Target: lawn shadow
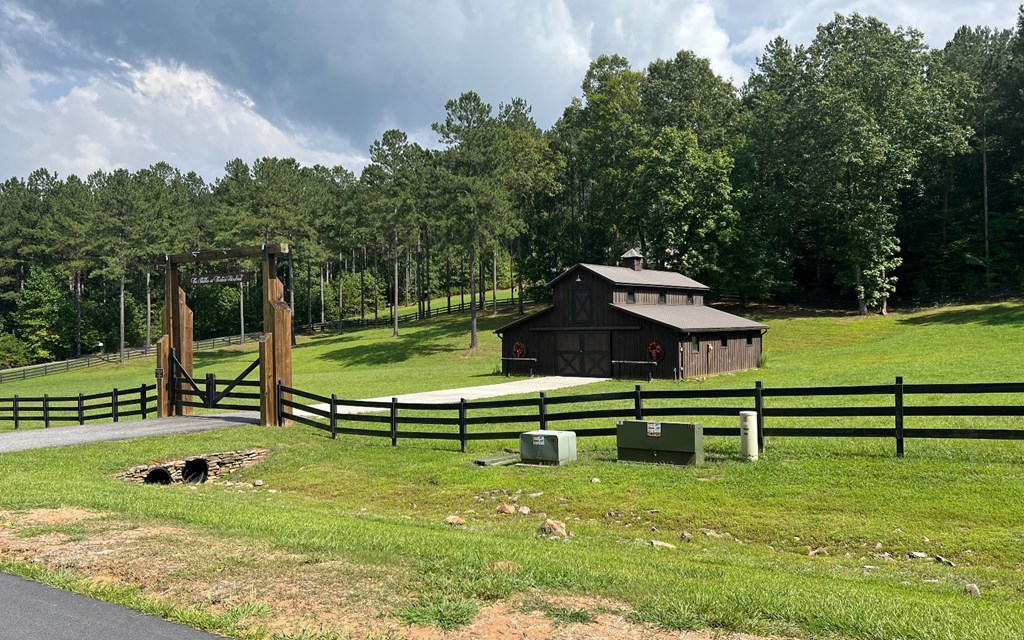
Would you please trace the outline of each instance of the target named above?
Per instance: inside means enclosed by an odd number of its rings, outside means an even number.
[[[468,346],[469,332],[468,323],[445,322],[425,323],[417,322],[410,325],[400,325],[400,335],[396,338],[383,338],[370,344],[345,344],[355,342],[359,336],[351,334],[342,334],[334,338],[339,346],[320,355],[317,359],[349,365],[383,365],[404,362],[414,356],[427,356],[443,353],[455,354],[465,350],[462,346],[449,344],[449,340],[458,336],[465,335]],[[482,317],[478,318],[478,331],[483,332],[492,330],[508,322],[507,317]],[[323,347],[323,341],[316,346]]]
[[[1024,324],[1024,304],[1003,303],[1002,304],[980,308],[971,307],[967,308],[952,308],[897,320],[901,324],[923,326],[939,324],[952,324],[956,325],[979,324],[994,326],[1019,325]]]

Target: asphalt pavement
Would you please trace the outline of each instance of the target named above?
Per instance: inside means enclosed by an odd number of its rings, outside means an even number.
[[[69,446],[106,441],[118,441],[152,436],[177,435],[259,423],[259,413],[241,412],[239,413],[160,418],[139,421],[54,427],[47,429],[31,429],[0,433],[0,453],[4,453],[32,449]]]
[[[0,573],[0,640],[223,640],[222,636],[216,636],[119,606],[6,574]]]

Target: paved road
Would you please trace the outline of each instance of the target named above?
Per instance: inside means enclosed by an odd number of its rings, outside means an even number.
[[[116,605],[5,574],[0,573],[0,640],[170,640],[223,640],[220,636],[216,636]]]
[[[118,441],[153,436],[184,434],[259,423],[258,413],[238,413],[164,418],[125,422],[54,427],[47,429],[33,429],[0,434],[0,453],[42,448],[59,447],[106,441]]]

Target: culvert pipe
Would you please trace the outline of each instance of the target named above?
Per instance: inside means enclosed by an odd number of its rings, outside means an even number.
[[[172,483],[172,477],[170,471],[164,467],[154,467],[149,470],[143,480],[144,484],[155,484],[168,485]]]
[[[188,484],[201,484],[207,481],[209,474],[209,465],[206,459],[202,458],[195,458],[190,460],[185,461],[182,473],[182,480]]]

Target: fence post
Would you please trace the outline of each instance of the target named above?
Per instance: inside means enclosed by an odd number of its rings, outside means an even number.
[[[14,428],[16,431],[19,427],[19,397],[16,393],[13,398],[13,414]]]
[[[283,401],[283,385],[282,380],[278,379],[275,386],[276,400],[276,426],[284,426],[285,419],[284,416],[285,415]]]
[[[634,400],[635,420],[643,420],[643,410],[642,385],[636,385],[635,388]]]
[[[147,419],[148,412],[147,411],[147,404],[146,387],[145,383],[140,385],[139,392],[139,397],[140,415],[142,420]]]
[[[460,399],[459,414],[459,435],[462,453],[466,453],[468,448],[467,433],[467,405],[465,397]]]
[[[43,399],[43,414],[44,428],[49,428],[50,424],[49,398],[48,394],[44,394]]]
[[[206,407],[211,409],[215,407],[216,399],[216,377],[214,373],[206,374],[205,386],[206,384],[205,403]]]
[[[167,361],[169,365],[165,375],[170,376],[169,383],[169,411],[167,415],[182,415],[181,409],[178,405],[179,398],[178,387],[178,376],[176,354],[176,349],[170,346]]]
[[[895,423],[896,453],[899,458],[904,457],[904,397],[903,376],[897,376],[895,380],[894,398],[895,400]]]
[[[82,393],[78,393],[78,404],[77,408],[78,416],[78,420],[80,425],[85,425],[84,408],[84,398]]]
[[[392,397],[390,413],[390,428],[391,442],[392,446],[397,446],[398,409],[398,401],[397,397]]]
[[[112,419],[114,423],[119,421],[118,393],[118,389],[114,388],[111,395],[111,405]]]
[[[546,431],[548,427],[547,422],[546,392],[540,392],[539,397],[539,411],[540,429]]]
[[[336,439],[337,419],[337,395],[332,393],[330,404],[330,426],[332,439]]]
[[[762,381],[755,381],[755,409],[757,416],[757,435],[758,449],[759,453],[764,451],[765,447],[764,430],[764,401],[763,392],[764,386]]]

